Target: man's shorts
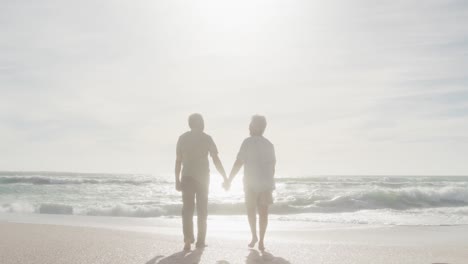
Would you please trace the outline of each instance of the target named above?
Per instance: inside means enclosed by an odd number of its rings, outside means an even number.
[[[273,204],[273,200],[272,191],[257,192],[250,190],[246,189],[248,190],[245,190],[245,202],[247,207],[267,206]]]

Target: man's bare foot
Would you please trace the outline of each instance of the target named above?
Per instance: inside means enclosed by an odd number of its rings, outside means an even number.
[[[203,242],[197,242],[196,244],[196,248],[198,248],[198,249],[207,247],[207,245]]]
[[[264,242],[262,241],[260,241],[258,245],[258,249],[261,251],[264,251],[265,249]]]
[[[258,238],[257,237],[253,237],[251,241],[248,245],[248,247],[253,248],[258,241]]]
[[[191,243],[187,242],[186,242],[184,246],[184,251],[190,251],[191,249]]]

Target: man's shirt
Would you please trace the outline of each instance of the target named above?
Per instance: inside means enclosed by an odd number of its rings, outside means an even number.
[[[217,148],[212,138],[203,132],[195,131],[190,131],[181,135],[178,140],[176,150],[177,157],[182,161],[182,178],[187,177],[191,177],[200,182],[209,182],[209,164],[208,155],[209,153],[212,157],[218,154]]]
[[[245,139],[242,144],[238,154],[237,159],[243,161],[244,165],[244,188],[257,192],[270,191],[275,189],[274,177],[276,160],[274,148],[273,144],[267,139],[262,136],[252,136]]]

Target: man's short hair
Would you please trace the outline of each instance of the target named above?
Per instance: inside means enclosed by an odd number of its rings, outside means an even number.
[[[193,113],[195,114],[191,114],[188,119],[189,127],[193,130],[199,130],[203,131],[204,129],[204,121],[202,115],[198,113]]]
[[[263,135],[267,125],[267,122],[265,116],[259,115],[253,115],[251,119],[251,127],[254,133],[256,134]]]

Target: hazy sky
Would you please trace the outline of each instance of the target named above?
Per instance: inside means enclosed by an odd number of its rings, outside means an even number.
[[[286,177],[328,174],[468,174],[468,2],[445,0],[334,1],[286,0],[187,1],[45,0],[0,0],[0,170],[49,170],[95,172],[124,172],[170,174],[173,170],[176,140],[187,128],[187,116],[194,111],[205,116],[206,132],[213,136],[226,168],[230,169],[241,142],[247,136],[250,116],[257,113],[266,115],[269,122],[266,135],[276,146],[279,176]]]

